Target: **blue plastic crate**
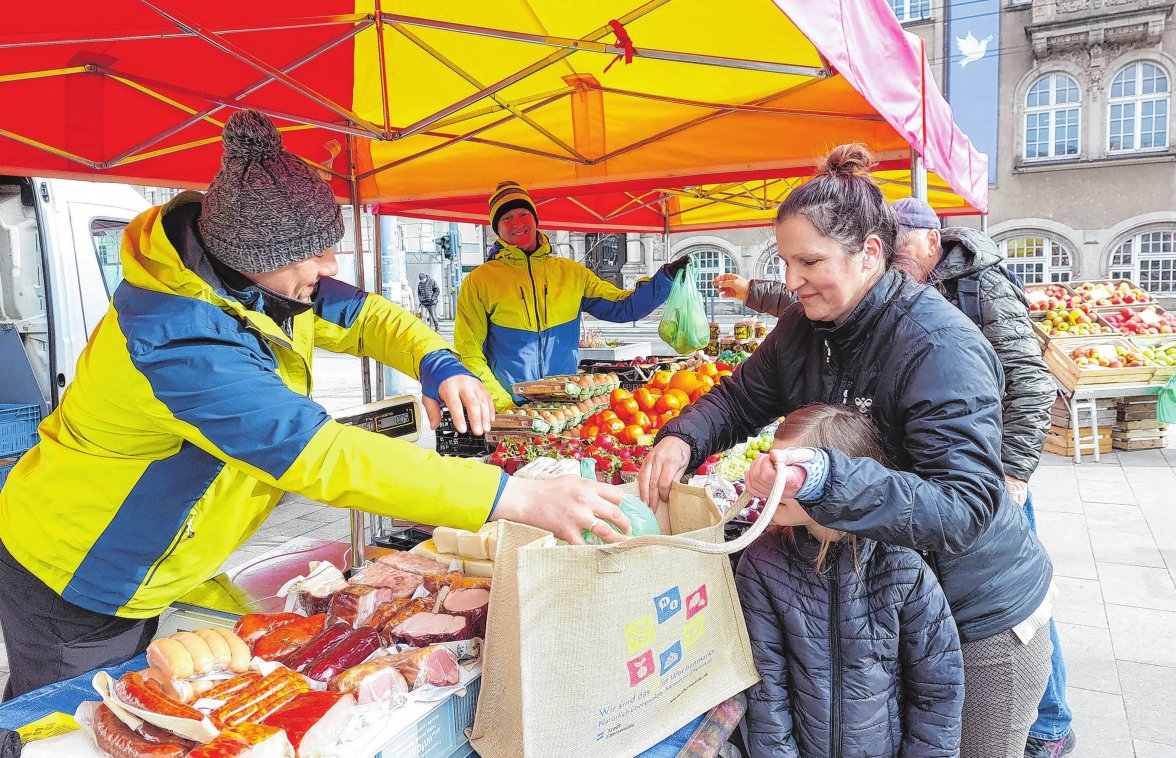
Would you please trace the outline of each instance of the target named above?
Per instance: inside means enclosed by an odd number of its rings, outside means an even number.
[[[13,460],[0,461],[0,489],[1,491],[12,468],[16,465],[17,459],[11,459]]]
[[[40,407],[36,405],[24,405],[0,404],[0,456],[18,455],[34,447],[39,441],[37,430],[41,417]]]
[[[415,758],[464,758],[477,755],[470,746],[465,731],[473,726],[481,683],[480,677],[468,684],[464,698],[453,694],[415,723],[408,727],[380,750],[373,758],[398,758],[411,756]]]

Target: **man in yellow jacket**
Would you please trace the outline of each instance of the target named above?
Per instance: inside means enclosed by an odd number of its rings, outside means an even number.
[[[242,110],[225,124],[223,167],[205,195],[189,192],[138,216],[124,231],[122,258],[125,276],[80,359],[75,379],[56,410],[40,425],[41,443],[19,460],[0,495],[0,615],[10,668],[5,698],[142,653],[155,632],[160,612],[205,580],[263,523],[285,491],[297,492],[316,501],[433,524],[476,530],[491,517],[534,524],[574,543],[586,527],[610,542],[620,539],[601,518],[628,530],[616,489],[569,477],[544,482],[512,479],[494,466],[449,457],[336,422],[310,397],[313,348],[369,356],[420,379],[433,427],[443,400],[460,420],[464,406],[476,433],[494,416],[489,395],[442,339],[396,305],[329,277],[338,271],[331,248],[344,236],[342,216],[328,185],[281,145],[281,137],[266,115]]]
[[[518,398],[512,394],[511,384],[577,372],[581,311],[605,321],[624,322],[642,319],[668,300],[675,274],[687,265],[687,256],[666,264],[649,280],[642,281],[630,292],[603,281],[584,266],[572,260],[554,257],[548,238],[538,230],[538,213],[528,193],[516,182],[506,181],[499,184],[490,200],[490,221],[499,238],[488,254],[487,261],[464,278],[458,298],[454,342],[466,366],[476,374],[490,392],[499,411],[513,406]]]

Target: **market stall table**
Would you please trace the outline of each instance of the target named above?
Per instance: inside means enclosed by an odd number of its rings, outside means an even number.
[[[1079,386],[1073,390],[1068,390],[1058,381],[1058,391],[1066,399],[1069,406],[1074,442],[1074,463],[1081,463],[1081,454],[1085,446],[1080,440],[1081,424],[1078,413],[1084,410],[1089,414],[1092,439],[1090,445],[1093,452],[1094,462],[1099,462],[1097,415],[1095,400],[1106,398],[1136,397],[1157,396],[1164,385],[1158,384],[1119,384]]]

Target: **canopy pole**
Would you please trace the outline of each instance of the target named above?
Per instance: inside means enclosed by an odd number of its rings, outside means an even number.
[[[374,255],[373,266],[374,289],[379,296],[384,296],[383,260],[382,227],[380,215],[376,215],[374,219],[373,242]],[[384,365],[376,360],[375,400],[382,400],[386,398],[385,377]]]
[[[981,214],[980,219],[980,228],[983,233],[988,234],[988,214]]]
[[[357,175],[357,164],[355,156],[356,137],[348,135],[348,150],[350,197],[353,215],[356,275],[357,288],[366,292],[362,238],[362,215],[360,203],[359,181]],[[350,511],[351,541],[351,569],[356,570],[365,564],[365,547],[366,535],[365,512],[353,509]],[[361,373],[363,400],[364,405],[372,402],[370,367],[367,358],[361,358]]]
[[[911,184],[912,196],[927,203],[928,188],[926,168],[921,155],[912,147],[910,151],[910,162]]]

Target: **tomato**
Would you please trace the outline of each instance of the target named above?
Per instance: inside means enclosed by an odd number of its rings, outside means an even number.
[[[695,372],[700,376],[705,376],[714,377],[719,370],[716,364],[707,362],[709,363],[703,363]]]
[[[628,423],[631,425],[635,425],[640,427],[647,433],[652,427],[652,421],[646,413],[642,411],[639,411],[628,418]]]
[[[610,404],[614,406],[620,402],[628,399],[632,397],[632,394],[627,390],[619,388],[612,391],[609,398]]]
[[[636,444],[639,437],[645,434],[643,429],[637,425],[630,425],[625,427],[622,431],[618,433],[618,439],[621,443],[632,445]]]
[[[679,408],[689,405],[691,401],[689,395],[685,392],[679,389],[671,389],[666,393],[678,399],[679,404]]]
[[[697,389],[699,382],[697,375],[690,371],[680,370],[674,374],[667,387],[672,390],[676,389],[688,394]]]
[[[711,389],[711,386],[701,385],[691,396],[691,402],[696,402]]]
[[[625,428],[625,423],[617,418],[611,418],[605,425],[601,427],[601,430],[613,435],[617,434]]]
[[[633,393],[633,397],[637,402],[641,410],[647,412],[653,410],[656,402],[657,398],[650,393],[648,389],[642,388],[637,390]]]
[[[650,382],[650,386],[654,388],[663,390],[667,388],[672,377],[670,372],[662,370],[655,372]]]
[[[619,401],[612,407],[618,419],[625,420],[629,419],[633,414],[640,411],[640,407],[637,401],[631,397]]]
[[[715,384],[714,378],[707,376],[700,376],[699,379],[699,386],[702,387],[712,388]]]
[[[664,423],[669,420],[670,416],[663,414],[659,414],[654,418],[653,423],[652,430],[656,431],[660,430]]]
[[[601,423],[599,425],[603,427],[608,420],[617,418],[617,414],[610,409],[603,409],[597,414]]]
[[[595,425],[585,426],[581,433],[581,439],[591,440],[597,436],[600,431],[599,426]]]
[[[657,399],[655,406],[655,410],[659,413],[663,413],[668,410],[681,408],[681,404],[678,398],[670,393]]]

